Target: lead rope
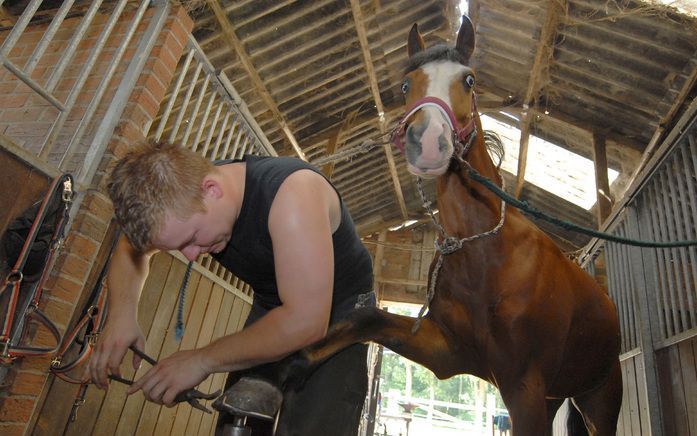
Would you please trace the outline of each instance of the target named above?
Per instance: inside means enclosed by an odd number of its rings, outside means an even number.
[[[180,342],[183,337],[185,328],[183,320],[183,315],[185,303],[185,295],[190,276],[193,266],[193,261],[189,261],[179,292],[179,297],[177,313],[177,318],[175,330],[175,337],[177,342]]]
[[[431,275],[426,300],[420,310],[416,320],[410,333],[415,334],[420,327],[421,321],[432,300],[435,293],[435,287],[439,272],[442,266],[444,257],[462,248],[464,243],[472,241],[497,234],[503,226],[505,221],[506,202],[501,200],[501,214],[499,222],[490,230],[479,234],[459,239],[453,236],[448,236],[443,226],[439,223],[431,206],[431,202],[427,200],[424,192],[422,179],[417,176],[417,189],[421,197],[423,206],[427,211],[433,222],[437,228],[441,236],[442,242],[437,238],[434,244],[439,254],[439,257]],[[501,184],[504,185],[503,179]]]

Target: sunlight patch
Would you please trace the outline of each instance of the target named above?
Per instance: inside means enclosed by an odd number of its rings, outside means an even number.
[[[568,201],[588,210],[596,203],[594,162],[530,134],[525,180]],[[483,129],[494,131],[500,136],[505,148],[505,158],[501,168],[516,176],[518,163],[520,136],[520,130],[485,115],[481,115]],[[618,172],[608,168],[608,177],[610,186],[618,176]]]

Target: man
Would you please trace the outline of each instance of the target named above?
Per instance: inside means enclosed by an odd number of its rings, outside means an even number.
[[[109,317],[89,364],[91,379],[100,389],[108,387],[108,373],[119,374],[119,367],[130,344],[144,350],[144,338],[136,319],[138,299],[148,272],[150,257],[158,250],[179,250],[187,259],[194,260],[201,254],[210,253],[232,272],[252,286],[255,292],[253,307],[244,330],[221,338],[200,349],[181,351],[161,360],[129,389],[129,394],[141,389],[147,400],[171,406],[177,393],[197,385],[212,373],[239,371],[278,360],[324,337],[329,326],[355,307],[372,286],[372,262],[338,193],[317,169],[298,159],[248,156],[242,160],[215,166],[197,154],[173,144],[143,144],[130,151],[113,168],[108,190],[124,235],[118,243],[107,276],[109,295]],[[299,392],[286,393],[277,431],[277,435],[355,435],[367,386],[366,345],[358,344],[339,353],[311,375]],[[140,361],[136,356],[133,363],[136,368]]]

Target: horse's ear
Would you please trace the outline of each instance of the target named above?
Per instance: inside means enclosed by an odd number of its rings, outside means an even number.
[[[411,57],[415,54],[419,52],[424,50],[425,46],[424,40],[418,31],[418,27],[416,23],[412,27],[409,34],[408,41],[408,56]]]
[[[475,47],[475,34],[472,22],[466,15],[462,15],[462,23],[458,32],[457,38],[456,49],[464,58],[465,62],[469,61]]]

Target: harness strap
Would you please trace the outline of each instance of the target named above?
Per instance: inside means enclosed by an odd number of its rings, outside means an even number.
[[[471,116],[465,125],[461,128],[457,128],[457,120],[451,108],[446,102],[439,98],[431,96],[427,96],[415,102],[405,113],[398,124],[392,132],[391,137],[391,141],[400,151],[404,153],[405,149],[403,137],[405,136],[407,123],[410,118],[418,111],[425,107],[435,107],[444,117],[448,122],[450,128],[453,133],[454,142],[459,142],[467,145],[464,147],[468,149],[476,135],[476,126],[474,116]],[[476,97],[473,93],[472,102],[472,114],[477,113],[476,101]]]
[[[88,360],[92,353],[94,344],[105,323],[107,310],[107,292],[104,292],[104,282],[112,256],[120,236],[120,232],[116,231],[109,252],[88,300],[80,320],[71,331],[64,336],[63,342],[52,361],[50,372],[65,381],[76,384],[82,384],[81,380],[71,377],[68,373]],[[74,342],[82,345],[77,357],[67,363],[62,360]],[[81,342],[78,337],[84,329],[85,333]]]
[[[72,175],[64,174],[54,179],[42,201],[18,256],[12,269],[4,279],[0,288],[0,295],[9,291],[9,302],[0,334],[0,340],[3,344],[0,356],[0,360],[10,362],[18,357],[51,354],[57,350],[60,342],[60,334],[55,324],[44,315],[38,308],[40,298],[43,291],[43,287],[49,275],[49,269],[55,253],[62,242],[70,205],[72,201]],[[51,201],[58,192],[61,192],[62,212],[50,240],[49,248],[39,280],[32,284],[32,293],[29,304],[22,316],[27,321],[34,319],[45,326],[56,340],[55,345],[48,347],[20,346],[12,344],[13,336],[12,329],[17,309],[22,284],[24,280],[23,270],[29,257],[32,247],[36,240],[38,233],[48,214]]]

